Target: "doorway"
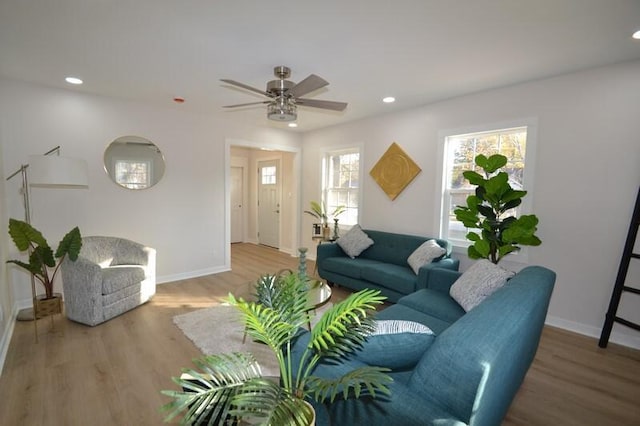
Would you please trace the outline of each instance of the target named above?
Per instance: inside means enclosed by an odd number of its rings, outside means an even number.
[[[230,197],[231,213],[231,229],[230,233],[231,243],[244,242],[244,171],[243,167],[232,166],[230,175],[231,191]]]

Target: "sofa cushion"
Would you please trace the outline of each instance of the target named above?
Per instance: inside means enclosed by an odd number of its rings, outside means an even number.
[[[102,268],[102,294],[110,294],[127,287],[139,283],[145,279],[145,272],[143,268],[139,266],[114,266],[112,267]]]
[[[356,358],[372,366],[394,369],[404,369],[414,367],[432,343],[435,337],[433,331],[421,323],[401,320],[377,320],[375,330],[355,353]]]
[[[408,263],[411,267],[416,275],[418,274],[421,267],[427,265],[437,258],[443,256],[447,251],[439,245],[434,239],[430,239],[422,244],[411,254],[407,260]]]
[[[465,310],[454,300],[447,294],[436,290],[428,289],[422,289],[403,297],[397,303],[403,305],[450,323],[453,323],[465,314]]]
[[[326,259],[323,263],[323,267],[326,271],[340,274],[349,277],[358,279],[362,279],[362,270],[365,269],[371,265],[379,263],[379,262],[371,260],[358,258],[353,259],[346,257],[332,257]]]
[[[386,288],[392,289],[398,292],[406,294],[413,292],[416,288],[417,277],[408,266],[400,266],[393,264],[388,264],[380,262],[373,262],[361,269],[362,278],[370,282]]]
[[[350,258],[356,258],[363,251],[374,244],[373,240],[364,232],[358,224],[356,224],[346,233],[336,241],[336,242]]]
[[[451,297],[459,303],[465,311],[469,311],[479,304],[487,297],[503,286],[515,273],[506,270],[486,259],[481,259],[475,263],[457,279],[451,287],[450,292]]]

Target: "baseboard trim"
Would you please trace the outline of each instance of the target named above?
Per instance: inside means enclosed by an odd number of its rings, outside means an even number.
[[[231,269],[228,265],[210,268],[169,275],[159,276],[155,279],[157,284],[161,284],[173,282],[188,279],[224,272],[230,271]]]
[[[545,323],[548,325],[556,327],[590,337],[597,339],[600,339],[601,328],[591,326],[552,316],[548,316]],[[610,337],[609,342],[636,349],[640,349],[640,338],[617,332],[616,333],[615,328]]]
[[[18,313],[21,308],[19,308],[17,303],[14,304],[9,320],[6,325],[0,341],[0,376],[2,373],[3,369],[6,358],[15,326],[16,318]]]

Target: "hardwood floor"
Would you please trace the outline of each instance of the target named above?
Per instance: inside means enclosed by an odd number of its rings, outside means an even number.
[[[232,249],[232,271],[224,273],[160,285],[151,302],[96,327],[87,327],[58,316],[51,331],[48,320],[39,321],[39,343],[35,343],[32,322],[17,322],[0,381],[0,425],[161,425],[164,417],[158,408],[168,400],[158,392],[163,389],[176,389],[169,377],[179,374],[181,368],[191,366],[191,360],[202,355],[172,322],[172,316],[219,303],[231,291],[258,277],[262,273],[297,267],[297,259],[273,249],[247,244],[233,244]],[[610,344],[608,349],[599,349],[596,340],[546,326],[536,358],[505,420],[504,425],[640,425],[640,351]],[[345,289],[335,289],[333,298],[338,301],[346,296]],[[308,270],[313,270],[313,263],[309,261]]]

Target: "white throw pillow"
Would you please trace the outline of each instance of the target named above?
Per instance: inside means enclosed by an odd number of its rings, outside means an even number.
[[[374,241],[368,237],[368,236],[357,223],[345,234],[339,238],[336,242],[349,257],[354,258],[361,254],[367,248],[374,244]]]
[[[417,276],[421,267],[430,263],[435,259],[446,253],[446,250],[439,245],[434,239],[430,239],[422,244],[411,254],[407,260],[408,263],[411,267]]]
[[[501,287],[515,274],[506,270],[486,259],[482,259],[475,263],[456,280],[450,289],[450,296],[468,312]]]

